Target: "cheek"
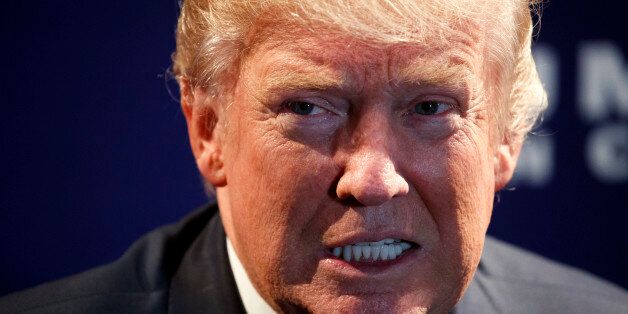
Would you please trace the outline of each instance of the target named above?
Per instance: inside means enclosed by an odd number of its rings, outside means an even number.
[[[452,165],[449,170],[452,180],[451,184],[457,195],[458,202],[456,207],[460,209],[461,214],[459,220],[467,230],[475,230],[475,233],[481,233],[482,240],[490,221],[493,204],[495,180],[494,173],[494,154],[488,126],[482,128],[471,128],[466,132],[460,132],[451,144],[449,154]]]
[[[467,275],[477,264],[482,248],[484,236],[490,220],[493,197],[493,161],[486,149],[489,145],[488,136],[482,136],[481,129],[461,129],[438,144],[434,143],[425,144],[421,151],[424,152],[414,165],[412,180],[434,223],[438,238],[436,247],[430,248],[442,267],[446,267],[444,273]]]
[[[433,212],[443,243],[460,247],[460,259],[466,263],[474,263],[478,261],[486,230],[490,221],[492,209],[494,190],[494,184],[493,159],[486,149],[489,145],[488,136],[478,136],[484,133],[471,131],[459,131],[449,140],[445,154],[446,160],[444,171],[443,190],[448,192],[440,198],[444,204],[436,207],[441,209]]]
[[[244,259],[251,261],[248,265],[256,265],[258,274],[265,277],[263,281],[274,283],[291,281],[295,278],[304,278],[302,272],[313,267],[296,266],[311,263],[313,257],[302,253],[307,252],[316,252],[324,226],[316,219],[324,209],[323,205],[327,198],[327,191],[335,176],[333,164],[329,158],[319,152],[301,144],[287,139],[271,126],[251,125],[235,139],[240,143],[238,151],[229,153],[227,165],[227,181],[231,201],[232,215],[236,233],[245,251],[250,255]],[[295,266],[286,269],[285,265]],[[292,273],[296,269],[300,273]]]

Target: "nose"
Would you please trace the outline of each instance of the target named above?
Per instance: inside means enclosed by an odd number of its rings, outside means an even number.
[[[392,132],[383,132],[382,128],[374,127],[369,131],[363,132],[361,137],[348,155],[344,170],[338,182],[336,190],[337,196],[341,199],[348,199],[353,198],[365,206],[375,206],[380,205],[398,196],[406,195],[410,189],[408,183],[395,167],[393,155],[395,147]]]

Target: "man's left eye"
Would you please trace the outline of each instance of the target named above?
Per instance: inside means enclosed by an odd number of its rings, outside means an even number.
[[[452,106],[450,104],[440,101],[423,101],[416,104],[414,108],[415,113],[422,115],[435,115],[450,110]]]
[[[287,103],[286,107],[290,109],[290,110],[298,115],[312,115],[321,113],[325,111],[326,110],[314,104],[308,102],[302,101],[291,101]]]

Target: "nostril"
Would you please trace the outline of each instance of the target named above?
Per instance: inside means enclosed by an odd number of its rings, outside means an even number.
[[[384,186],[379,185],[375,186],[365,186],[362,190],[358,191],[354,197],[361,203],[368,206],[380,205],[393,198],[395,195],[392,190]]]
[[[356,199],[356,198],[351,195],[348,196],[343,198],[339,197],[338,198],[340,199],[340,203],[345,206],[350,207],[360,206],[364,206],[364,204],[363,204]]]

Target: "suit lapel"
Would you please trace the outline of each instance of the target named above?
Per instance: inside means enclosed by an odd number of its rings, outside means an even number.
[[[226,238],[219,214],[216,212],[203,231],[196,239],[185,254],[171,282],[169,300],[169,313],[245,313],[229,263],[226,247]]]

